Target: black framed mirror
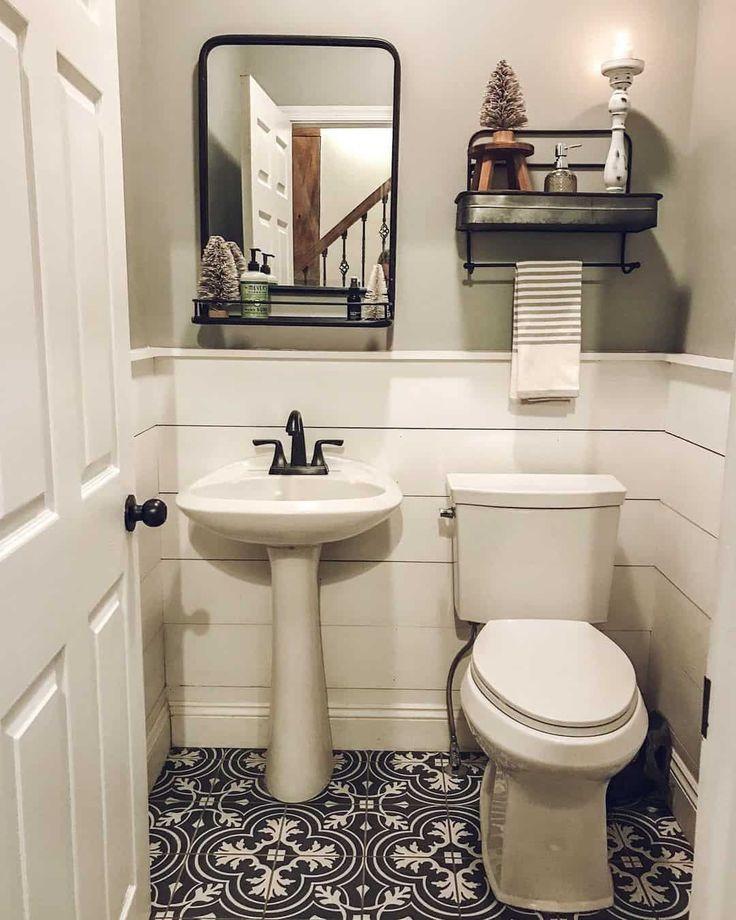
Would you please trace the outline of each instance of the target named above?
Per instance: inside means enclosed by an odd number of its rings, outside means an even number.
[[[202,247],[213,233],[238,243],[248,261],[253,247],[261,264],[265,255],[277,284],[296,296],[343,291],[355,277],[364,289],[382,273],[387,287],[387,316],[393,318],[395,284],[400,85],[400,59],[394,46],[380,39],[311,36],[237,35],[212,36],[202,47],[198,61],[200,242]]]

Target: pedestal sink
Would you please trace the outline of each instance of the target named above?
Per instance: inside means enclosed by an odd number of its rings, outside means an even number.
[[[396,483],[382,472],[358,461],[329,457],[329,474],[318,476],[269,475],[267,462],[260,458],[234,463],[202,478],[177,497],[178,506],[193,521],[231,539],[266,545],[271,567],[273,620],[271,738],[267,756],[266,779],[271,795],[284,802],[304,801],[316,795],[328,784],[332,770],[332,743],[329,721],[319,613],[318,566],[322,544],[355,536],[382,522],[401,503],[402,495]]]

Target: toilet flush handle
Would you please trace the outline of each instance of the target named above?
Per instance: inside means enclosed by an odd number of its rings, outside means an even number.
[[[456,515],[455,509],[451,507],[447,508],[444,508],[439,511],[439,516],[443,518],[450,519],[455,519]]]

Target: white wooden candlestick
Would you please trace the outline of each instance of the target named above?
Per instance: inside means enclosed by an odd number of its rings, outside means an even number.
[[[608,192],[625,193],[628,175],[628,163],[624,139],[625,125],[630,106],[629,91],[634,77],[644,70],[644,60],[627,57],[607,61],[602,64],[601,73],[608,78],[613,91],[609,103],[609,111],[612,121],[612,139],[603,174],[605,187]]]

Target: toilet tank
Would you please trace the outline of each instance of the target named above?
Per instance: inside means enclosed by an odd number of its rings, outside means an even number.
[[[447,491],[454,509],[453,564],[455,611],[460,619],[482,623],[494,619],[553,619],[582,620],[597,624],[607,619],[620,510],[626,491],[623,485],[610,475],[540,474],[475,474],[460,473],[447,475]]]

